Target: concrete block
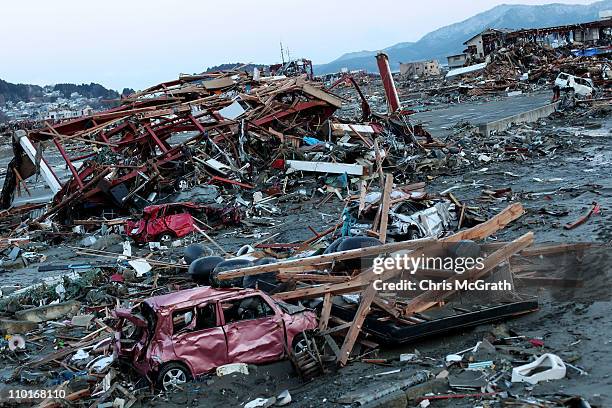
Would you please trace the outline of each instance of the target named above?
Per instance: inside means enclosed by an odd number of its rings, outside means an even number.
[[[24,320],[31,322],[43,322],[51,320],[55,320],[69,315],[73,315],[77,313],[80,307],[80,302],[79,302],[73,300],[65,302],[57,304],[53,304],[14,312],[17,319]]]
[[[34,330],[38,328],[38,324],[34,322],[20,320],[0,319],[0,332],[4,335],[9,334],[22,334]]]
[[[91,321],[95,316],[96,315],[90,314],[85,314],[81,315],[76,315],[72,317],[71,325],[76,326],[83,327],[87,328],[90,325]]]

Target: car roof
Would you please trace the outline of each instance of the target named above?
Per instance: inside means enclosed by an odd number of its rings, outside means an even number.
[[[158,212],[164,208],[168,208],[183,207],[187,208],[198,209],[202,207],[196,203],[190,202],[177,202],[173,203],[154,205],[148,206],[143,209],[143,214],[153,214]]]
[[[233,297],[237,295],[261,293],[260,291],[252,289],[229,288],[221,289],[214,288],[206,286],[178,291],[163,295],[151,297],[144,300],[151,308],[155,310],[167,308],[176,308],[187,307],[201,303],[207,300],[220,300]]]

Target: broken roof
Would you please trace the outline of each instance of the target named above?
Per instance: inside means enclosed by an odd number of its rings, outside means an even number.
[[[207,286],[203,286],[162,295],[148,298],[145,302],[155,310],[172,306],[180,307],[198,304],[205,300],[219,300],[225,298],[232,297],[236,295],[243,294],[257,293],[257,291],[250,289],[240,289],[228,288],[218,289]]]

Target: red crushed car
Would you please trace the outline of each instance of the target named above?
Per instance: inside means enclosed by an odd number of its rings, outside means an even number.
[[[249,363],[256,364],[276,361],[288,357],[289,350],[299,351],[300,343],[304,341],[304,333],[317,327],[316,315],[304,308],[275,300],[263,292],[251,289],[216,289],[209,287],[199,287],[149,298],[133,309],[116,309],[114,313],[118,320],[114,337],[114,354],[119,360],[129,363],[139,373],[166,390],[183,383],[199,375],[207,373],[222,365],[233,363]]]
[[[144,208],[142,217],[138,220],[127,220],[125,227],[127,236],[139,243],[154,241],[167,242],[187,235],[197,230],[193,217],[202,217],[207,225],[224,224],[239,224],[241,216],[239,210],[234,207],[219,207],[212,205],[205,205],[187,202],[174,203],[148,206]]]

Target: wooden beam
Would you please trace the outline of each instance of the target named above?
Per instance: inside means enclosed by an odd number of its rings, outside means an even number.
[[[321,315],[319,321],[319,330],[324,331],[327,329],[331,312],[332,302],[332,297],[331,293],[326,293],[324,298]]]
[[[382,205],[380,225],[379,234],[379,239],[383,244],[386,243],[387,230],[388,222],[388,215],[390,204],[392,188],[393,188],[393,174],[386,174],[384,189],[382,193]]]
[[[410,241],[390,243],[379,246],[343,251],[311,257],[287,260],[272,264],[263,265],[231,270],[222,272],[218,275],[218,279],[223,280],[227,280],[245,276],[255,275],[270,272],[282,271],[283,269],[327,263],[336,261],[356,258],[404,250],[414,250],[436,241],[430,240],[417,240]],[[524,209],[520,203],[516,203],[511,205],[498,214],[487,221],[469,229],[462,231],[448,237],[441,239],[440,242],[455,242],[465,239],[472,239],[477,240],[486,238],[519,217],[524,214]]]
[[[361,280],[354,278],[347,282],[331,284],[325,284],[312,287],[299,288],[292,291],[279,293],[273,295],[274,298],[282,300],[287,300],[311,298],[318,297],[328,293],[332,293],[336,294],[353,292],[370,284],[370,282]]]
[[[454,242],[462,240],[476,240],[483,239],[508,225],[511,222],[522,216],[525,212],[521,203],[513,203],[498,214],[490,219],[476,226],[466,230],[461,231],[440,241]]]
[[[363,210],[364,210],[365,206],[365,199],[367,192],[367,183],[365,180],[361,180],[360,187],[359,203],[358,212],[358,217],[360,217]]]
[[[417,249],[436,241],[432,240],[418,240],[414,241],[396,242],[378,246],[354,249],[305,258],[293,259],[270,264],[231,270],[222,272],[218,275],[218,279],[222,280],[226,280],[244,276],[255,275],[268,272],[282,271],[285,269],[328,263],[343,260],[357,258],[402,250],[408,250]]]
[[[394,317],[398,317],[400,315],[400,311],[394,307],[390,305],[387,301],[378,296],[374,298],[373,303],[378,307],[383,310],[390,315]]]
[[[337,275],[317,274],[313,274],[303,273],[293,274],[279,273],[276,278],[281,281],[289,281],[289,280],[305,282],[326,283],[334,283],[345,282],[351,279],[347,276]]]
[[[357,337],[361,331],[362,326],[365,319],[370,310],[371,303],[378,292],[373,285],[369,285],[367,289],[362,294],[360,303],[351,325],[346,336],[340,351],[340,357],[338,362],[342,366],[346,365],[347,362]]]

